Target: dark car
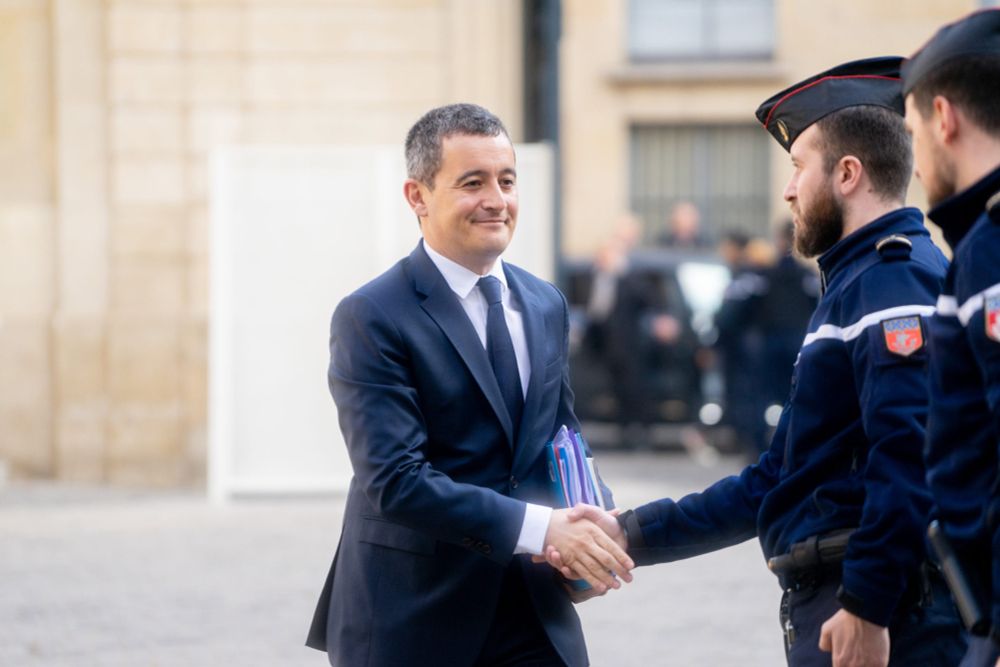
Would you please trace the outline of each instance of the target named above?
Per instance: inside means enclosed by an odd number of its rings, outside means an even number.
[[[569,261],[563,266],[564,289],[571,308],[570,364],[576,411],[592,441],[621,439],[621,435],[635,423],[641,428],[698,424],[713,425],[722,417],[719,402],[721,383],[709,360],[709,349],[714,339],[713,318],[730,277],[729,269],[714,255],[671,252],[667,250],[643,250],[630,254],[629,269],[617,280],[620,306],[601,322],[587,315],[596,271],[591,261]],[[596,435],[612,433],[606,425],[618,425],[618,436]],[[663,339],[664,322],[670,337]]]

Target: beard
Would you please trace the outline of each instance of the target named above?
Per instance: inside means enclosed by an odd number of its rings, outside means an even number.
[[[956,193],[955,174],[955,164],[938,144],[932,144],[932,158],[934,166],[921,180],[924,187],[929,207],[935,207]]]
[[[808,209],[800,209],[799,213],[800,225],[795,226],[794,237],[794,249],[802,257],[811,258],[824,253],[840,240],[843,235],[843,205],[834,198],[832,186],[821,190]]]

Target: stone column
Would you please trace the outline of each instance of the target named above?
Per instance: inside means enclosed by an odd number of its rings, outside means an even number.
[[[106,451],[108,414],[107,385],[107,338],[109,245],[107,115],[104,3],[100,0],[56,0],[51,3],[55,94],[56,168],[56,224],[55,247],[57,274],[52,324],[55,475],[60,478],[95,482],[107,480]]]

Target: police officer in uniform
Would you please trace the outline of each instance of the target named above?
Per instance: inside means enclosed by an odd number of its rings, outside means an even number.
[[[930,410],[926,456],[927,474],[935,505],[932,513],[957,559],[971,600],[961,600],[963,592],[956,587],[956,597],[968,612],[965,620],[973,633],[963,666],[994,666],[1000,653],[1000,506],[998,499],[998,445],[1000,441],[1000,10],[984,10],[943,28],[903,68],[907,128],[912,132],[917,171],[932,207],[927,216],[940,226],[954,254],[930,329]]]
[[[920,210],[902,207],[913,165],[904,125],[898,58],[878,58],[848,63],[816,75],[774,95],[757,110],[758,119],[790,155],[794,171],[784,193],[795,221],[795,246],[800,255],[818,256],[824,292],[809,324],[794,371],[791,390],[770,447],[753,466],[680,500],[662,499],[623,513],[615,521],[581,505],[574,515],[596,519],[642,565],[682,559],[757,538],[785,590],[782,613],[789,665],[954,665],[965,651],[961,628],[943,580],[925,563],[924,533],[931,501],[925,481],[922,457],[927,401],[925,321],[932,313],[946,270],[946,260],[928,237]],[[551,564],[559,565],[558,553],[547,551]]]

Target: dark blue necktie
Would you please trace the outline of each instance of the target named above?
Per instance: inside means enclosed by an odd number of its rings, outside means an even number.
[[[501,296],[501,284],[498,278],[491,276],[485,276],[478,281],[478,286],[489,304],[487,316],[486,337],[486,349],[513,426],[513,432],[516,437],[523,409],[523,393],[513,343],[505,319]]]

